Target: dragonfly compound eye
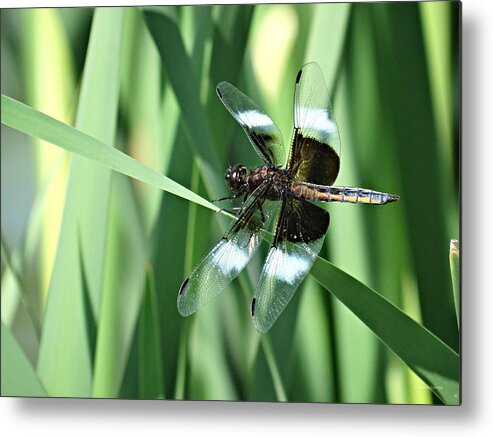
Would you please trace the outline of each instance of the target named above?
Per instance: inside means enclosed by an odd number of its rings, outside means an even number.
[[[231,189],[236,191],[240,189],[243,184],[243,179],[247,172],[246,168],[242,165],[236,165],[227,169],[225,175],[225,179]]]

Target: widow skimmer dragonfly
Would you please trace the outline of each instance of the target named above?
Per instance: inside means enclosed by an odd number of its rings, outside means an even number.
[[[398,200],[399,196],[360,188],[332,186],[338,174],[340,165],[340,140],[329,97],[320,67],[314,62],[303,66],[296,76],[294,96],[294,129],[288,155],[279,129],[269,116],[244,94],[228,82],[219,83],[215,91],[226,108],[241,126],[264,164],[250,171],[240,163],[227,169],[224,179],[235,194],[229,198],[244,196],[236,221],[217,244],[199,263],[181,285],[177,301],[178,312],[184,317],[192,314],[221,292],[245,267],[261,243],[260,230],[268,225],[271,219],[277,214],[274,237],[253,296],[250,310],[254,326],[261,333],[267,332],[278,318],[311,268],[321,248],[329,223],[329,213],[311,202],[343,202],[381,205]]]

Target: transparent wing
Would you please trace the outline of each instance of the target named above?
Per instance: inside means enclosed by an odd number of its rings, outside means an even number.
[[[267,226],[275,210],[275,203],[262,198],[263,190],[267,189],[262,187],[247,199],[243,206],[238,219],[218,243],[199,263],[185,280],[180,289],[177,301],[178,312],[183,316],[188,316],[200,308],[225,289],[228,284],[243,270],[259,246],[261,241],[259,231],[262,226]]]
[[[311,268],[322,246],[324,237],[329,224],[330,218],[328,212],[308,202],[302,200],[292,199],[284,202],[277,225],[273,244],[270,249],[254,294],[251,306],[251,314],[254,325],[259,332],[264,333],[268,331],[280,315]]]
[[[287,167],[301,180],[322,185],[332,185],[336,178],[339,171],[340,161],[340,142],[338,129],[334,116],[327,87],[323,78],[323,74],[318,64],[310,63],[302,67],[298,73],[295,84],[294,107],[294,129],[290,154]]]
[[[246,133],[255,150],[264,162],[275,166],[280,165],[284,165],[287,153],[280,130],[268,115],[263,111],[248,97],[232,85],[227,82],[220,82],[215,89],[217,93],[224,105],[242,127]]]

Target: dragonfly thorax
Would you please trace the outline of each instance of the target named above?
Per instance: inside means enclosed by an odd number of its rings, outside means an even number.
[[[256,168],[243,177],[245,183],[244,188],[247,192],[252,193],[259,189],[262,190],[264,196],[270,200],[278,200],[282,199],[285,193],[289,192],[293,177],[292,173],[288,170],[284,170],[267,164]],[[260,188],[262,185],[266,189]]]
[[[246,193],[251,193],[257,189],[261,185],[268,181],[273,181],[280,171],[278,168],[267,165],[260,166],[250,171],[242,164],[238,164],[228,168],[225,174],[225,179],[230,189],[235,192]]]

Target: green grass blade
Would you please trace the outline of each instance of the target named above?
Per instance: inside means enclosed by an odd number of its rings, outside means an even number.
[[[374,110],[378,93],[375,87],[373,45],[370,8],[353,5],[345,14],[348,25],[346,40],[339,38],[339,44],[343,46],[340,68],[327,67],[334,80],[333,88],[335,112],[340,131],[342,150],[341,170],[336,183],[340,185],[379,188],[379,184],[365,173],[370,172],[380,174],[382,170],[381,161],[369,165],[370,160],[386,155],[378,152],[380,143],[375,140],[382,130]],[[345,307],[338,302],[333,302],[334,346],[337,352],[336,365],[339,377],[341,402],[385,402],[385,371],[384,348],[357,318]],[[331,214],[331,230],[326,237],[331,260],[338,266],[366,284],[374,284],[383,276],[392,280],[399,279],[399,264],[396,269],[390,268],[382,274],[379,269],[380,263],[373,260],[382,253],[389,253],[381,249],[387,240],[379,236],[374,237],[379,225],[398,222],[388,218],[391,209],[353,208],[334,204],[327,206]],[[369,223],[376,212],[382,216],[371,225]],[[400,283],[394,283],[391,289],[400,291]],[[391,251],[390,258],[395,255]]]
[[[333,349],[332,344],[329,305],[327,301],[331,298],[312,277],[308,277],[298,292],[301,293],[301,297],[296,322],[296,329],[294,333],[292,358],[293,368],[290,378],[289,399],[294,402],[335,402],[337,393]]]
[[[6,254],[7,261],[5,270],[2,276],[2,320],[13,334],[31,362],[36,364],[37,360],[43,313],[43,305],[39,269],[42,264],[39,259],[47,253],[40,250],[43,232],[46,223],[51,217],[52,209],[50,200],[53,193],[51,189],[54,182],[58,180],[59,173],[55,171],[47,176],[38,190],[30,211],[28,221],[25,227],[21,241],[12,250],[10,254],[5,250],[5,241],[2,234],[2,260]],[[60,165],[60,159],[55,159],[52,163],[54,169],[58,169]]]
[[[369,52],[368,39],[367,14],[358,14],[358,6],[346,3],[332,5],[320,4],[315,6],[313,21],[307,47],[306,61],[317,61],[322,67],[327,86],[331,93],[342,142],[342,153],[341,169],[336,185],[359,185],[361,180],[357,165],[362,144],[355,140],[357,133],[353,108],[366,116],[370,114],[357,105],[351,106],[348,90],[356,86],[360,92],[368,83],[362,84],[360,78],[368,76],[368,65],[364,65],[368,57],[360,54]],[[384,384],[381,372],[378,372],[382,347],[356,316],[339,302],[332,300],[326,303],[326,319],[330,318],[330,340],[324,346],[329,346],[333,356],[331,366],[325,369],[328,376],[332,370],[333,378],[337,380],[332,386],[337,401],[348,402],[384,402],[383,392]],[[371,280],[370,247],[366,238],[367,232],[365,225],[367,210],[363,208],[349,208],[334,204],[327,207],[331,215],[331,229],[328,233],[326,243],[332,260],[346,271],[367,283]],[[353,81],[347,80],[349,68],[354,68],[361,76]],[[351,60],[351,44],[357,47],[356,61]],[[311,385],[320,390],[321,386],[317,381],[311,381]],[[361,94],[359,105],[363,104],[366,94]],[[326,46],[327,39],[331,41],[330,50]],[[311,309],[315,313],[320,311],[320,307]],[[315,375],[311,372],[308,377]]]
[[[49,394],[53,396],[90,396],[92,383],[92,353],[86,317],[87,311],[80,268],[80,255],[84,266],[85,280],[94,317],[98,320],[107,229],[108,205],[111,171],[76,157],[71,160],[69,181],[57,252],[51,280],[38,361],[38,373]],[[75,126],[80,130],[110,144],[114,141],[117,114],[119,71],[123,10],[116,8],[102,8],[95,11],[86,58]]]
[[[40,381],[36,375],[33,368],[8,329],[2,321],[1,326],[1,386],[1,396],[20,396],[45,397],[46,393]]]
[[[182,368],[185,362],[189,370],[186,375],[185,385],[185,398],[194,399],[213,399],[236,400],[240,399],[230,361],[229,354],[225,344],[224,321],[224,307],[225,301],[219,299],[206,307],[206,311],[199,312],[189,321],[185,321],[185,328],[182,340],[188,351],[180,355],[186,359],[181,361]],[[199,210],[196,205],[190,204],[188,215],[187,238],[185,254],[185,274],[189,274],[195,264],[200,260],[210,244],[210,236],[208,232],[200,232],[201,226],[210,228],[211,216],[207,211]],[[201,181],[198,166],[194,164],[192,172],[191,188],[198,191],[206,191]],[[177,296],[175,291],[172,296]],[[182,352],[182,344],[179,351]],[[232,310],[231,305],[228,310]],[[184,374],[183,370],[180,375]]]
[[[424,2],[419,4],[430,83],[430,93],[432,101],[438,141],[437,148],[442,169],[443,175],[441,179],[442,187],[445,196],[451,199],[447,206],[449,219],[447,231],[453,235],[457,232],[458,208],[457,184],[455,170],[457,157],[454,153],[458,136],[454,124],[455,120],[458,115],[454,100],[457,89],[453,81],[457,81],[456,73],[458,68],[456,55],[455,36],[457,22],[454,17],[460,8],[460,2]]]
[[[184,275],[191,271],[201,255],[199,253],[204,239],[208,240],[208,236],[206,232],[196,232],[199,228],[199,220],[201,220],[205,230],[210,225],[210,219],[204,211],[200,214],[196,205],[191,202],[188,206],[188,210],[186,232],[186,239],[183,263],[184,265]],[[175,395],[175,399],[185,399],[186,394],[187,376],[191,373],[186,371],[189,365],[189,353],[190,333],[193,332],[193,319],[182,320],[178,321],[180,328],[180,342],[178,352]],[[198,192],[201,186],[198,167],[196,163],[192,161],[192,172],[190,185],[193,190]],[[202,254],[206,249],[202,248]],[[191,356],[194,355],[192,351]]]
[[[139,378],[139,397],[145,399],[162,399],[164,396],[164,386],[160,330],[157,303],[156,290],[153,269],[149,262],[146,266],[146,274],[145,287],[139,316],[138,331],[139,338],[138,342]]]
[[[38,110],[66,122],[71,122],[74,108],[72,101],[74,90],[73,60],[59,10],[52,8],[35,8],[15,11],[22,20],[22,35],[23,67],[27,103]],[[39,235],[38,261],[39,265],[37,290],[43,307],[45,306],[57,246],[64,204],[63,200],[67,183],[68,157],[66,151],[44,145],[42,141],[34,139],[35,167],[38,190],[44,185],[47,178],[53,182],[45,189],[50,212],[49,216],[42,217],[42,231]]]
[[[392,135],[390,139],[395,149],[402,187],[399,194],[402,200],[398,203],[406,215],[406,240],[412,242],[410,246],[411,259],[418,288],[423,324],[455,350],[458,345],[458,334],[456,321],[453,311],[437,311],[438,307],[454,309],[453,299],[450,293],[451,282],[447,257],[443,255],[448,250],[449,234],[447,228],[449,206],[456,203],[456,199],[445,195],[441,188],[445,168],[439,152],[437,130],[434,115],[423,35],[418,3],[375,3],[373,11],[375,30],[375,39],[379,49],[376,53],[377,65],[377,75],[381,91],[382,106]],[[427,193],[417,197],[416,193]],[[460,2],[450,2],[458,6]],[[457,220],[454,228],[458,230]]]
[[[132,362],[131,352],[138,356],[142,350],[139,341],[138,319],[142,296],[145,286],[145,268],[147,257],[147,240],[135,198],[135,193],[129,179],[118,175],[114,175],[111,194],[107,243],[104,272],[101,307],[96,348],[93,384],[93,397],[112,398],[129,395],[128,387],[136,386],[136,394],[132,397],[137,397],[138,377],[137,365],[134,372],[125,374],[137,361]],[[131,349],[135,345],[137,353]]]
[[[216,150],[213,146],[213,142],[206,113],[200,99],[199,85],[191,61],[186,52],[179,28],[171,8],[167,7],[159,10],[149,9],[144,11],[147,25],[155,41],[168,76],[181,109],[184,125],[192,148],[197,156],[203,177],[208,181],[212,196],[217,196],[224,192],[224,183],[218,172],[221,168],[219,158]]]
[[[165,176],[145,166],[136,160],[114,148],[80,131],[62,123],[19,102],[2,94],[1,107],[2,123],[13,128],[32,136],[44,139],[49,142],[106,167],[193,202],[218,212],[217,207],[201,197]]]
[[[173,131],[176,124],[172,115],[162,113],[163,90],[161,61],[153,40],[145,24],[142,11],[136,8],[128,8],[126,11],[123,47],[121,100],[123,100],[122,111],[125,115],[127,122],[128,135],[126,151],[130,156],[138,157],[139,161],[160,173],[165,173],[172,142],[166,140],[165,135]],[[163,192],[145,184],[137,183],[136,187],[137,201],[142,214],[147,236],[154,227]]]
[[[235,386],[228,351],[225,346],[225,334],[223,330],[223,324],[224,316],[222,312],[224,301],[217,300],[204,312],[198,313],[193,317],[193,321],[185,321],[185,328],[182,340],[184,344],[180,346],[181,357],[186,358],[180,362],[182,368],[186,364],[189,369],[186,380],[182,380],[182,387],[189,387],[185,392],[185,398],[196,399],[215,399],[238,400],[239,396]],[[210,227],[211,217],[207,211],[199,210],[196,205],[190,204],[188,215],[187,238],[185,254],[185,274],[188,274],[208,249],[210,237],[207,232],[200,232],[201,226]],[[200,174],[198,166],[193,164],[191,186],[196,191],[206,191],[200,179]],[[182,352],[182,346],[187,348],[186,354]],[[182,370],[178,376],[185,375]],[[176,291],[172,294],[176,296]]]
[[[138,316],[145,279],[145,265],[147,257],[145,233],[140,218],[130,180],[119,175],[114,175],[111,196],[108,231],[108,237],[104,269],[101,308],[98,329],[94,369],[93,396],[109,398],[118,396],[129,355],[132,341],[137,324]]]
[[[30,269],[26,269],[20,254],[21,247],[17,246],[11,254],[6,246],[4,237],[2,234],[1,245],[2,275],[1,280],[1,322],[15,339],[19,347],[24,353],[30,364],[36,364],[40,335],[39,314],[34,307],[33,302],[33,294],[26,292],[26,280],[29,276],[25,273]]]
[[[241,68],[251,13],[251,7],[218,7],[202,9],[193,13],[195,26],[191,27],[190,20],[184,21],[186,15],[182,17],[180,29],[185,41],[190,41],[193,34],[193,44],[189,44],[192,64],[195,74],[204,71],[200,85],[201,100],[206,104],[206,115],[211,128],[219,128],[219,132],[215,132],[214,146],[223,162],[225,147],[230,137],[224,134],[222,119],[228,118],[228,124],[232,127],[230,115],[221,104],[214,91],[214,85],[222,79],[236,80]],[[241,399],[241,387],[237,373],[238,351],[243,343],[239,339],[243,335],[243,331],[236,331],[240,337],[231,335],[242,315],[237,313],[234,298],[229,293],[225,293],[225,298],[218,302],[218,313],[210,310],[205,316],[197,316],[197,321],[189,331],[191,341],[186,343],[188,347],[190,368],[188,384],[190,396],[195,397],[201,392],[201,396],[217,398],[222,392],[227,399]],[[213,239],[208,232],[198,232],[199,229],[208,229],[216,224],[211,222],[212,216],[206,211],[198,209],[196,205],[189,205],[186,260],[186,275],[190,272],[194,264],[209,250]],[[203,185],[209,186],[209,180],[205,177],[201,180],[201,168],[194,164],[192,178],[192,189],[201,194],[208,192]],[[226,369],[213,376],[214,384],[209,383],[210,372],[203,372],[203,366],[212,369]],[[227,332],[223,329],[226,320],[234,320]],[[203,356],[203,350],[209,350],[208,356]],[[203,390],[197,390],[196,386],[203,386]],[[213,228],[213,234],[219,236]],[[220,71],[224,76],[219,78]],[[212,39],[212,49],[209,45]],[[226,64],[228,68],[221,68]]]
[[[16,282],[24,294],[24,303],[36,328],[37,344],[41,331],[41,325],[43,310],[43,305],[40,280],[38,269],[41,264],[40,259],[44,252],[39,250],[42,245],[43,233],[46,229],[45,224],[51,218],[52,208],[52,186],[58,179],[59,175],[58,171],[54,171],[45,178],[42,185],[38,188],[36,197],[32,205],[27,223],[20,243],[12,249],[9,257],[12,266],[12,270],[5,270],[9,273],[2,279],[2,302],[6,294],[12,293],[11,287],[18,287],[7,279],[14,271],[17,277]],[[14,315],[11,311],[9,316],[3,312],[7,312],[7,308],[2,305],[2,317],[6,316],[9,320]],[[58,169],[61,163],[59,158],[52,161],[53,169]],[[2,318],[10,330],[15,334],[14,328]],[[10,310],[15,310],[11,306]]]
[[[229,113],[220,102],[215,92],[215,86],[221,81],[227,81],[233,84],[239,84],[248,40],[250,34],[253,11],[253,6],[247,5],[223,5],[214,7],[214,30],[212,38],[212,54],[211,52],[207,92],[207,104],[206,108],[216,148],[224,158],[227,146],[231,141],[231,134],[236,127]]]
[[[19,266],[20,262],[15,262],[13,255],[4,244],[4,239],[2,234],[1,243],[1,259],[4,265],[2,267],[2,305],[1,320],[11,330],[18,310],[18,304],[21,303],[24,311],[26,311],[32,323],[38,338],[40,331],[39,321],[30,299],[26,292],[26,287],[23,281],[24,277],[22,273],[22,266]]]
[[[341,65],[342,59],[343,49],[346,38],[348,24],[352,3],[339,3],[330,5],[324,4],[317,4],[314,9],[314,14],[307,45],[305,57],[306,62],[314,61],[318,62],[324,72],[324,78],[329,89],[332,90],[336,81],[336,77]],[[330,51],[327,50],[327,41],[331,40]]]
[[[373,333],[410,367],[430,388],[445,404],[456,405],[459,401],[459,386],[460,364],[458,354],[425,328],[421,326],[383,297],[323,259],[319,258],[310,273],[329,291],[370,328]]]
[[[458,325],[460,326],[460,257],[459,240],[451,240],[450,245],[450,250],[449,255],[450,265],[452,280],[454,299],[456,316]]]
[[[221,311],[221,302],[217,300],[212,302],[195,315],[192,328],[189,337],[189,350],[188,359],[190,370],[189,394],[188,399],[235,400],[239,398],[229,366],[228,358],[224,352],[222,326],[216,321],[222,318]]]
[[[284,387],[276,360],[272,347],[271,341],[268,335],[264,335],[261,339],[262,348],[271,374],[276,395],[278,401],[283,402],[288,402],[286,391]]]
[[[189,205],[180,198],[164,193],[162,200],[161,207],[154,235],[152,263],[154,268],[159,306],[159,316],[163,326],[162,345],[164,365],[164,376],[166,381],[170,381],[166,386],[166,398],[173,398],[180,382],[177,378],[177,366],[181,366],[180,353],[183,320],[177,311],[176,304],[177,294],[181,284],[188,273],[184,265],[187,236],[187,226],[183,225],[188,221]],[[185,186],[190,186],[189,173],[190,169],[193,165],[193,158],[188,147],[182,130],[177,130],[177,134],[173,142],[173,151],[169,173],[170,177]],[[185,392],[179,387],[178,391],[183,394]]]

